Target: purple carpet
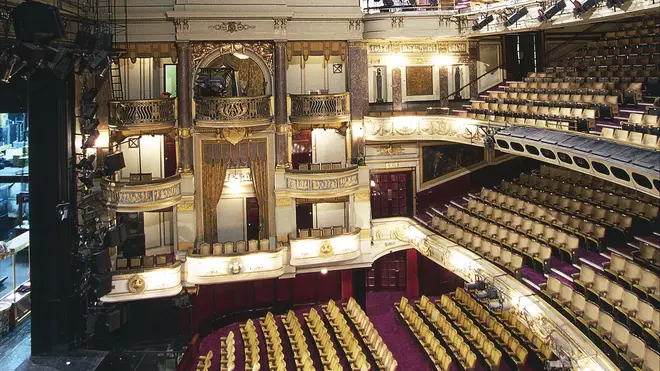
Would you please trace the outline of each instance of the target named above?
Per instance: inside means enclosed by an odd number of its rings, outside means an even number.
[[[602,266],[605,262],[609,262],[609,259],[603,256],[599,253],[594,252],[584,249],[579,249],[579,255],[580,259],[586,260],[592,263],[597,266],[602,267]]]
[[[555,269],[568,276],[570,276],[575,273],[579,273],[579,269],[574,266],[563,261],[555,257],[551,257],[551,265],[552,269]]]
[[[522,278],[528,280],[537,286],[540,286],[540,284],[544,283],[548,280],[544,274],[536,272],[532,268],[525,266],[524,265],[521,269]]]

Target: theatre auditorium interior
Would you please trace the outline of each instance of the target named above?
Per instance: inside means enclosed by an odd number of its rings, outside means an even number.
[[[660,371],[660,2],[651,0],[1,0],[0,9],[0,370],[199,371],[508,371],[513,370]]]

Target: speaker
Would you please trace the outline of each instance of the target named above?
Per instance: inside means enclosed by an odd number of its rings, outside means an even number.
[[[109,272],[111,267],[111,263],[108,249],[105,249],[100,252],[93,253],[92,257],[95,268],[97,273],[104,273]]]
[[[65,36],[65,29],[59,13],[59,9],[53,6],[33,1],[27,1],[21,3],[15,7],[12,13],[13,22],[16,39],[25,42],[48,42]]]
[[[112,287],[112,275],[108,273],[98,273],[96,274],[92,274],[90,279],[91,287],[92,291],[97,298],[107,295],[111,291]]]
[[[109,229],[105,235],[104,238],[104,247],[108,248],[111,247],[117,246],[121,243],[121,239],[119,227],[112,227],[114,228]]]
[[[105,157],[104,161],[104,165],[107,171],[111,173],[114,173],[124,168],[125,164],[123,154],[122,152],[118,152],[109,155]]]
[[[119,309],[114,309],[107,313],[106,318],[106,326],[109,332],[112,332],[120,328],[122,323],[121,322],[121,313]]]

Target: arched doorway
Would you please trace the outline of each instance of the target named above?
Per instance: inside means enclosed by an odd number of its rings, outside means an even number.
[[[233,47],[228,50],[224,48],[219,48],[205,55],[199,62],[198,68],[195,70],[194,91],[196,97],[246,97],[272,95],[272,72],[261,56],[246,47]]]
[[[366,284],[368,292],[393,291],[405,291],[406,287],[406,260],[407,250],[390,253],[376,260],[370,268],[367,268]]]

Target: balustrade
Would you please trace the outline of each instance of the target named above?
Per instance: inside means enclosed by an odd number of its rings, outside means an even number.
[[[350,120],[350,94],[346,92],[338,94],[323,94],[301,95],[290,95],[291,111],[290,117],[292,123],[329,124],[345,122]]]
[[[256,97],[230,97],[226,98],[216,97],[195,97],[196,106],[195,113],[196,125],[206,127],[229,127],[238,125],[243,126],[254,126],[258,125],[269,124],[273,115],[272,96],[258,96]]]
[[[176,99],[165,99],[135,100],[113,101],[110,102],[109,121],[111,127],[116,130],[120,130],[143,131],[168,129],[174,127],[176,120]]]
[[[116,182],[106,179],[102,180],[101,185],[103,192],[103,199],[108,207],[118,212],[144,212],[160,210],[177,204],[181,198],[181,176],[178,174],[166,178],[137,182]]]

